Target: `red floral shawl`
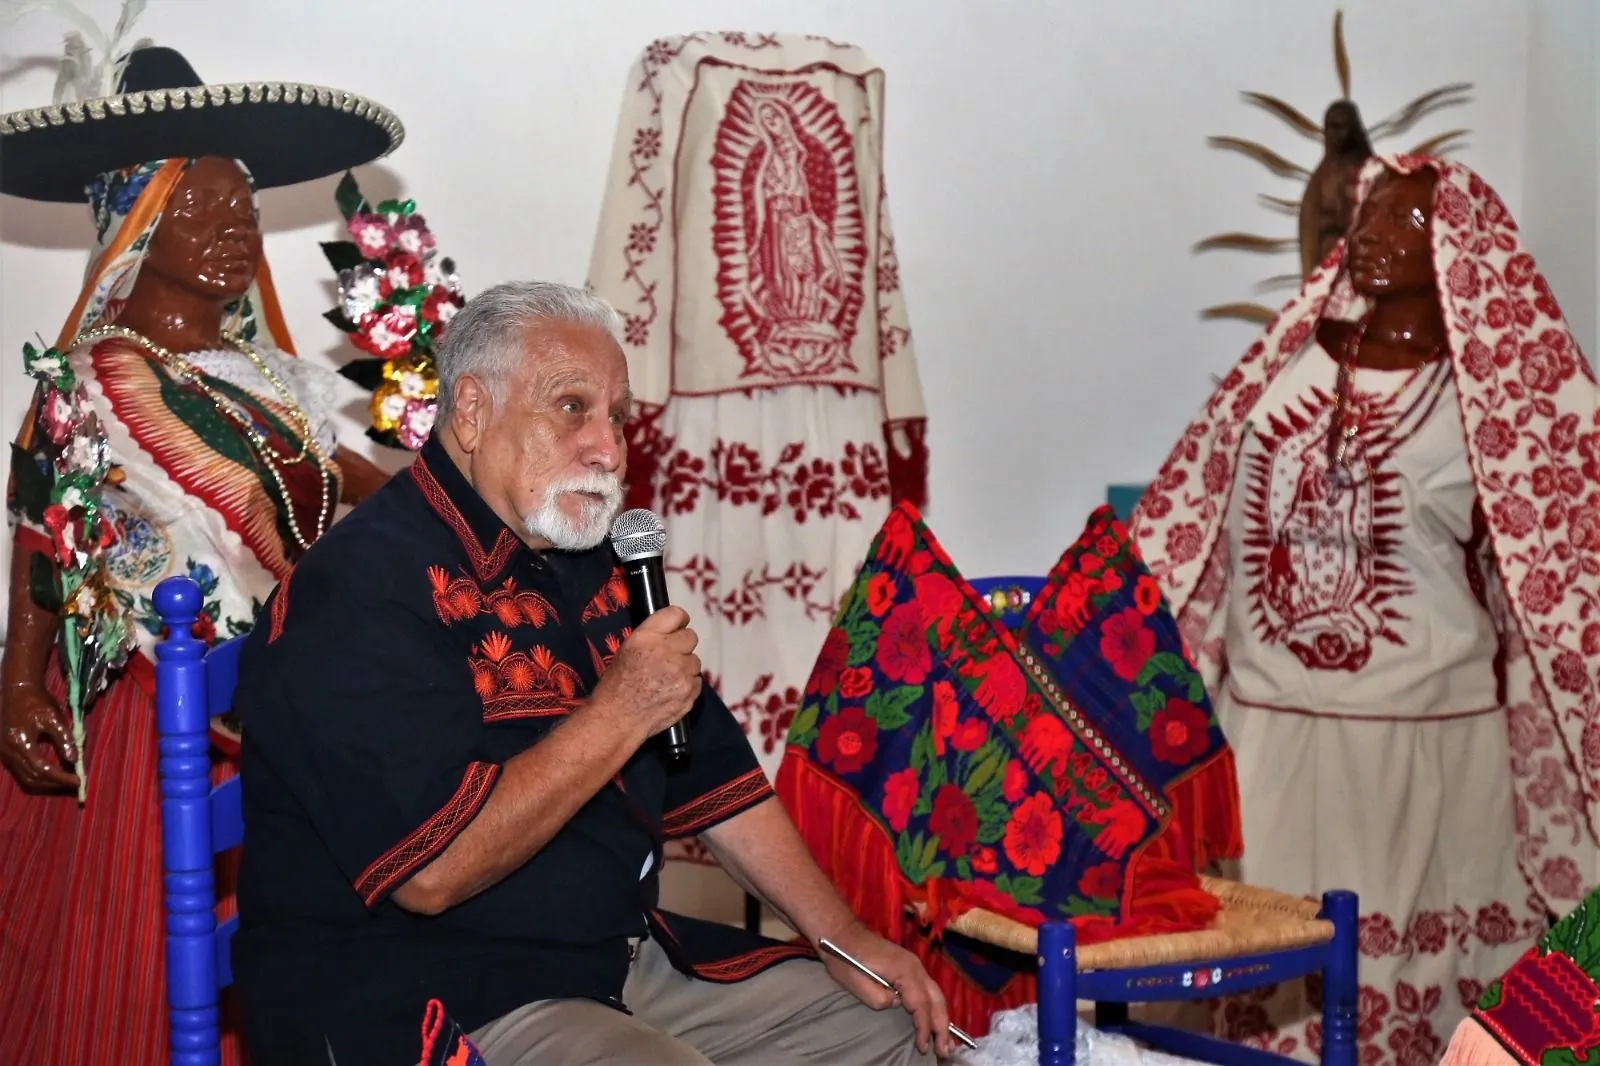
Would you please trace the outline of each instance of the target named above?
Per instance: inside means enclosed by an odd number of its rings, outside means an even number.
[[[1427,166],[1438,173],[1431,238],[1469,462],[1487,527],[1481,561],[1490,585],[1483,591],[1501,637],[1519,845],[1517,859],[1530,886],[1553,914],[1566,911],[1600,880],[1594,810],[1600,801],[1600,474],[1600,389],[1504,203],[1478,175],[1458,164],[1423,157],[1375,158],[1362,170],[1357,192],[1358,206],[1384,172],[1410,173]],[[1135,511],[1131,524],[1140,551],[1163,586],[1210,691],[1215,692],[1226,670],[1221,625],[1231,584],[1225,523],[1247,416],[1267,386],[1306,347],[1320,318],[1355,318],[1360,302],[1341,269],[1342,241],[1234,367],[1184,433]]]

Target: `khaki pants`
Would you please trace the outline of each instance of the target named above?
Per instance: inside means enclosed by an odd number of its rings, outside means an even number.
[[[844,1066],[933,1066],[935,1059],[917,1054],[911,1015],[898,1008],[878,1012],[867,1007],[833,981],[819,961],[785,961],[743,982],[723,985],[696,980],[676,971],[655,941],[643,941],[625,984],[624,999],[633,1016],[589,1000],[540,1001],[524,1006],[471,1034],[489,1066],[799,1066],[804,1063]]]

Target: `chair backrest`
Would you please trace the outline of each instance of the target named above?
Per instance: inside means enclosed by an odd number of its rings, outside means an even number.
[[[1015,576],[999,576],[970,580],[971,585],[988,604],[991,613],[1010,627],[1021,621],[1035,597],[1041,592],[1045,581],[1045,577]],[[1109,484],[1107,488],[1107,502],[1123,522],[1127,522],[1147,486],[1139,484]]]
[[[1018,576],[999,576],[969,580],[972,587],[988,605],[990,612],[1008,626],[1013,626],[1020,622],[1034,599],[1042,589],[1045,581],[1044,577]]]
[[[243,831],[238,777],[212,788],[209,719],[230,709],[243,636],[208,649],[190,631],[205,603],[200,587],[188,577],[171,577],[158,584],[151,598],[168,631],[156,649],[156,699],[159,737],[163,864],[165,882],[167,983],[173,1066],[208,1066],[220,1062],[220,991],[232,983],[230,945],[238,920],[216,921],[215,855],[240,845]]]

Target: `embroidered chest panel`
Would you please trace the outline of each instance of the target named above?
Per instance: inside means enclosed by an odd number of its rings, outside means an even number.
[[[516,558],[495,581],[480,583],[465,564],[429,566],[426,575],[434,611],[442,624],[468,646],[467,657],[475,691],[484,704],[484,722],[564,716],[591,691],[632,629],[626,586],[620,570],[615,568],[594,593],[581,601],[562,589],[557,577],[526,557]]]

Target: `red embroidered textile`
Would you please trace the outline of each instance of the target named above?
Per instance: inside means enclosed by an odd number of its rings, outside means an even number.
[[[836,618],[792,727],[777,789],[813,853],[864,922],[922,955],[944,991],[958,1025],[983,1033],[994,1010],[1029,1000],[1032,978],[938,938],[948,920],[977,906],[1035,926],[1052,918],[1071,917],[1083,942],[1203,927],[1220,905],[1199,887],[1195,869],[1240,848],[1232,758],[1156,586],[1109,507],[1097,511],[1076,543],[1065,553],[1015,633],[991,616],[909,504],[900,504],[885,523]],[[930,930],[907,918],[908,906],[925,904]]]

